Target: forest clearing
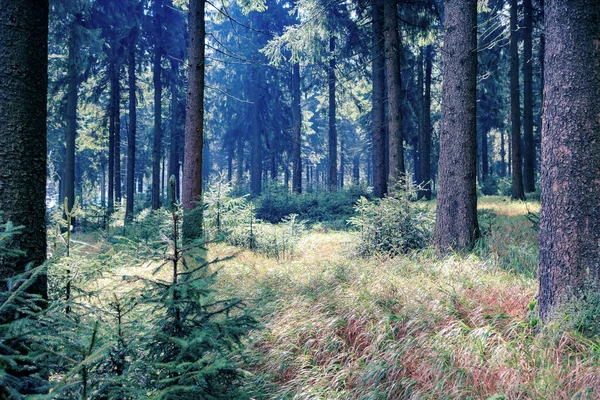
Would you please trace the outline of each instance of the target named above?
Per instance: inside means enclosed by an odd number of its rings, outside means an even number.
[[[600,399],[600,31],[600,0],[0,0],[0,399],[62,400],[455,399]]]

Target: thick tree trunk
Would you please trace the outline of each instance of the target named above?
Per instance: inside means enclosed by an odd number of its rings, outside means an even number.
[[[302,174],[301,151],[301,128],[302,124],[301,103],[300,80],[300,67],[298,62],[293,65],[292,82],[292,121],[293,125],[292,150],[292,189],[294,193],[300,194],[302,191]]]
[[[162,42],[162,0],[154,0],[154,5],[153,9],[154,15],[154,30],[155,38],[153,68],[154,98],[154,130],[152,160],[152,209],[157,210],[161,205],[161,200],[159,184],[160,182],[160,161],[162,154],[162,85],[161,76]]]
[[[135,50],[137,39],[137,28],[133,28],[130,38],[128,50],[128,73],[129,95],[129,125],[127,147],[127,157],[126,198],[126,203],[125,222],[129,222],[133,220],[134,202],[135,166],[136,144],[136,127],[137,123],[136,104]]]
[[[534,165],[535,161],[535,149],[533,133],[533,88],[532,84],[533,74],[532,37],[533,24],[532,15],[532,0],[523,0],[524,19],[523,44],[523,54],[524,58],[523,63],[523,133],[524,137],[523,162],[523,183],[524,191],[528,193],[535,191]]]
[[[444,78],[442,92],[442,123],[440,137],[439,181],[436,218],[435,245],[437,251],[443,254],[453,250],[470,250],[479,236],[477,216],[476,173],[476,113],[477,47],[477,0],[445,0],[445,31],[443,73]]]
[[[10,220],[16,226],[26,226],[21,234],[14,237],[6,246],[24,251],[25,255],[21,257],[0,259],[0,281],[4,287],[6,279],[24,271],[27,264],[32,261],[36,267],[46,260],[46,210],[45,205],[46,183],[46,107],[48,54],[48,1],[37,1],[34,8],[27,0],[3,0],[0,10],[0,72],[2,82],[0,89],[0,207],[3,212],[2,221]],[[42,275],[33,284],[30,291],[47,297],[46,277]]]
[[[386,139],[384,123],[385,119],[384,101],[385,93],[384,39],[383,30],[383,7],[382,0],[373,0],[372,13],[373,38],[372,59],[373,86],[372,95],[372,126],[373,164],[372,168],[373,178],[374,196],[381,198],[387,193],[386,154],[386,148],[385,143]]]
[[[179,102],[178,98],[179,64],[177,60],[171,59],[171,78],[170,82],[171,100],[170,140],[169,155],[169,178],[174,175],[175,179],[176,185],[175,201],[179,201],[179,193],[178,189],[180,180],[179,174],[180,164],[178,122],[178,111],[177,111]]]
[[[78,19],[76,15],[70,26],[70,34],[68,44],[67,98],[66,111],[66,118],[65,141],[66,145],[65,164],[65,190],[64,195],[67,199],[67,204],[68,210],[63,210],[63,215],[66,219],[66,212],[71,211],[75,198],[75,143],[77,127],[78,78],[79,55],[78,32]],[[73,226],[76,221],[72,220]]]
[[[392,185],[401,180],[405,172],[404,163],[402,125],[402,90],[401,81],[400,58],[401,44],[398,29],[397,6],[396,0],[384,0],[384,23],[385,65],[387,88],[388,110],[389,157],[389,183]]]
[[[600,3],[583,0],[546,0],[545,6],[547,51],[546,55],[544,117],[542,137],[542,208],[540,220],[540,278],[539,311],[544,322],[562,317],[561,313],[568,312],[563,307],[573,301],[581,302],[578,307],[586,307],[585,301],[597,301],[598,286],[600,282],[600,160],[600,101],[600,29]]]
[[[189,25],[188,76],[184,156],[182,205],[186,213],[183,220],[183,235],[186,240],[200,238],[202,234],[202,216],[201,207],[196,208],[197,202],[201,201],[202,189],[202,156],[204,137],[203,133],[204,111],[205,47],[205,0],[190,0],[189,8]]]
[[[512,199],[524,199],[523,176],[522,170],[521,139],[520,105],[519,72],[518,36],[517,0],[510,0],[510,81],[511,103],[511,129],[512,183]]]
[[[329,105],[328,112],[329,122],[328,149],[329,170],[328,179],[330,191],[335,191],[337,188],[338,175],[337,177],[337,139],[336,116],[336,72],[335,74],[336,62],[334,53],[335,51],[335,37],[331,36],[329,40],[329,44],[330,58],[328,72],[328,83]]]

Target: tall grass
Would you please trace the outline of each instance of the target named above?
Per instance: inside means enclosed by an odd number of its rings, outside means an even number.
[[[351,233],[310,232],[299,240],[297,257],[281,262],[247,251],[240,254],[221,271],[219,284],[222,290],[244,298],[252,298],[260,311],[264,329],[254,332],[246,353],[247,361],[252,366],[253,382],[247,389],[255,398],[277,399],[594,399],[600,396],[600,340],[550,326],[540,328],[535,309],[537,286],[535,272],[537,263],[536,236],[524,214],[536,205],[504,202],[501,197],[485,199],[481,208],[490,210],[493,221],[477,251],[470,255],[452,255],[440,260],[430,248],[390,259],[356,259],[348,249],[357,244]],[[210,250],[217,255],[232,252],[231,248],[220,244]]]

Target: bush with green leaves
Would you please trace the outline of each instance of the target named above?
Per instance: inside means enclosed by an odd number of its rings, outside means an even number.
[[[432,213],[425,204],[412,201],[415,194],[413,189],[400,189],[393,192],[384,198],[371,201],[363,197],[355,204],[356,216],[349,219],[349,223],[356,229],[360,240],[357,250],[360,255],[365,256],[384,254],[393,256],[429,246],[432,240],[434,219]]]

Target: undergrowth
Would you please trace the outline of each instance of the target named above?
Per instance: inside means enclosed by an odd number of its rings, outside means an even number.
[[[276,263],[251,252],[240,253],[222,272],[219,284],[223,290],[256,299],[255,305],[261,312],[265,329],[255,332],[247,352],[255,379],[247,389],[254,398],[275,399],[549,399],[594,399],[600,397],[600,339],[585,336],[580,330],[554,326],[540,327],[535,309],[537,286],[535,271],[537,252],[533,250],[536,234],[524,213],[536,204],[513,203],[494,197],[483,199],[481,208],[489,213],[481,222],[487,225],[485,236],[474,254],[450,256],[440,260],[431,247],[412,253],[408,257],[356,259],[346,250],[356,241],[350,233],[309,232],[299,243],[299,256],[292,261]],[[226,254],[232,250],[222,244],[210,250],[215,254]],[[311,256],[312,251],[321,254],[318,258]]]

